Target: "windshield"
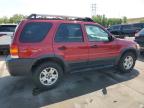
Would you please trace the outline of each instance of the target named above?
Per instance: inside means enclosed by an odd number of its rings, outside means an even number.
[[[139,34],[144,34],[144,27],[143,29],[139,31]]]

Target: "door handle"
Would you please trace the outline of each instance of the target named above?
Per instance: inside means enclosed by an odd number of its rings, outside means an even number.
[[[57,49],[62,50],[66,50],[68,48],[64,46],[62,46]]]
[[[99,46],[95,45],[92,45],[89,47],[93,48],[97,48]]]

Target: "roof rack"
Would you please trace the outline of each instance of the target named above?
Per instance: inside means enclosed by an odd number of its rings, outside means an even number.
[[[91,18],[85,17],[84,18],[82,17],[66,16],[56,15],[52,15],[38,14],[31,14],[31,15],[26,18],[29,19],[41,19],[48,20],[46,19],[53,20],[70,20],[83,21],[90,22],[94,22]]]

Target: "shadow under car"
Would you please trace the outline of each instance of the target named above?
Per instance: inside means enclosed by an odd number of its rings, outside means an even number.
[[[86,94],[94,92],[98,90],[102,90],[102,92],[105,96],[107,94],[107,90],[106,88],[112,85],[116,84],[133,79],[139,75],[139,73],[138,71],[134,69],[131,73],[123,73],[123,74],[115,70],[111,69],[107,70],[99,70],[95,71],[95,70],[82,73],[78,73],[66,75],[61,83],[56,88],[49,90],[40,90],[35,88],[31,80],[32,79],[21,77],[13,77],[9,76],[0,78],[0,106],[3,108],[9,108],[12,106],[15,108],[24,108],[28,107],[33,108],[37,108],[48,105],[52,104],[66,100],[71,99],[75,97],[81,96]]]

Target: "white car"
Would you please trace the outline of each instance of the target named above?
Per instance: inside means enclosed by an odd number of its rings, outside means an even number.
[[[13,34],[17,25],[15,24],[1,24],[0,27],[0,52],[2,52],[9,51],[9,47],[11,43],[13,36]]]

